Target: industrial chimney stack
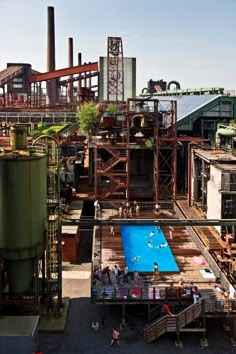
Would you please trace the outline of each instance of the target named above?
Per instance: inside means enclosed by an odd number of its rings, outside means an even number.
[[[68,38],[68,67],[73,67],[73,38]],[[71,82],[68,83],[68,103],[73,103],[73,75],[68,78],[71,79]]]
[[[54,7],[48,7],[48,17],[47,38],[47,70],[48,72],[56,70],[55,69],[55,30],[54,11]],[[46,104],[49,106],[55,106],[56,104],[56,80],[55,79],[47,81],[47,91]]]

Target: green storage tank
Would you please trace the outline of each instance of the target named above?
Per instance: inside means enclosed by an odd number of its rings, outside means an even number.
[[[47,162],[46,155],[42,154],[31,154],[26,151],[13,151],[0,157],[0,254],[7,262],[7,270],[10,289],[16,294],[20,294],[29,288],[35,269],[37,259],[41,256],[45,246],[44,234],[45,232],[45,221],[47,217]]]

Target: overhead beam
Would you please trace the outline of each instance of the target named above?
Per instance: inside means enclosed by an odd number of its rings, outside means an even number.
[[[195,219],[116,219],[118,218],[110,219],[101,219],[85,218],[71,221],[71,219],[63,217],[62,223],[65,224],[77,225],[77,224],[100,225],[127,225],[150,226],[170,226],[168,225],[175,226],[198,226],[202,227],[211,226],[221,226],[236,225],[236,219],[209,219],[205,220]]]
[[[61,69],[49,72],[33,75],[29,78],[29,82],[31,83],[45,81],[62,77],[67,76],[83,73],[93,71],[98,71],[98,62],[93,62],[95,63],[90,63],[82,65],[80,65],[68,68]]]
[[[89,73],[81,74],[77,76],[70,79],[62,80],[59,81],[60,85],[64,85],[68,83],[80,80],[82,80],[93,77],[98,76],[99,73],[97,72],[93,72],[95,73]]]

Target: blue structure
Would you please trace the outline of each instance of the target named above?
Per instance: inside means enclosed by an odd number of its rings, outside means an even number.
[[[169,246],[161,228],[159,230],[152,226],[121,226],[121,234],[125,257],[126,266],[128,266],[130,272],[136,270],[142,272],[153,272],[154,262],[158,262],[159,272],[179,272],[179,269],[174,257]]]

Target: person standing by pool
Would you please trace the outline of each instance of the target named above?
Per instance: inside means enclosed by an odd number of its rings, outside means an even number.
[[[136,217],[139,216],[140,210],[140,206],[137,204],[135,209]]]
[[[159,280],[160,278],[159,270],[158,265],[158,263],[156,262],[154,262],[154,270],[153,277],[153,281]]]
[[[169,226],[169,234],[171,241],[173,238],[173,234],[174,228],[171,226]]]
[[[157,217],[159,215],[160,207],[161,206],[157,203],[156,202],[154,209],[154,213]]]
[[[119,266],[120,265],[115,265],[114,267],[114,271],[116,279],[116,284],[119,285],[120,283],[121,270]]]
[[[124,270],[124,275],[123,282],[125,283],[129,283],[128,274],[128,266],[126,266]]]
[[[123,214],[123,210],[122,203],[119,207],[119,211],[118,209],[119,213],[119,218],[122,218]]]
[[[134,282],[136,286],[138,283],[139,277],[139,275],[138,271],[134,270]]]

